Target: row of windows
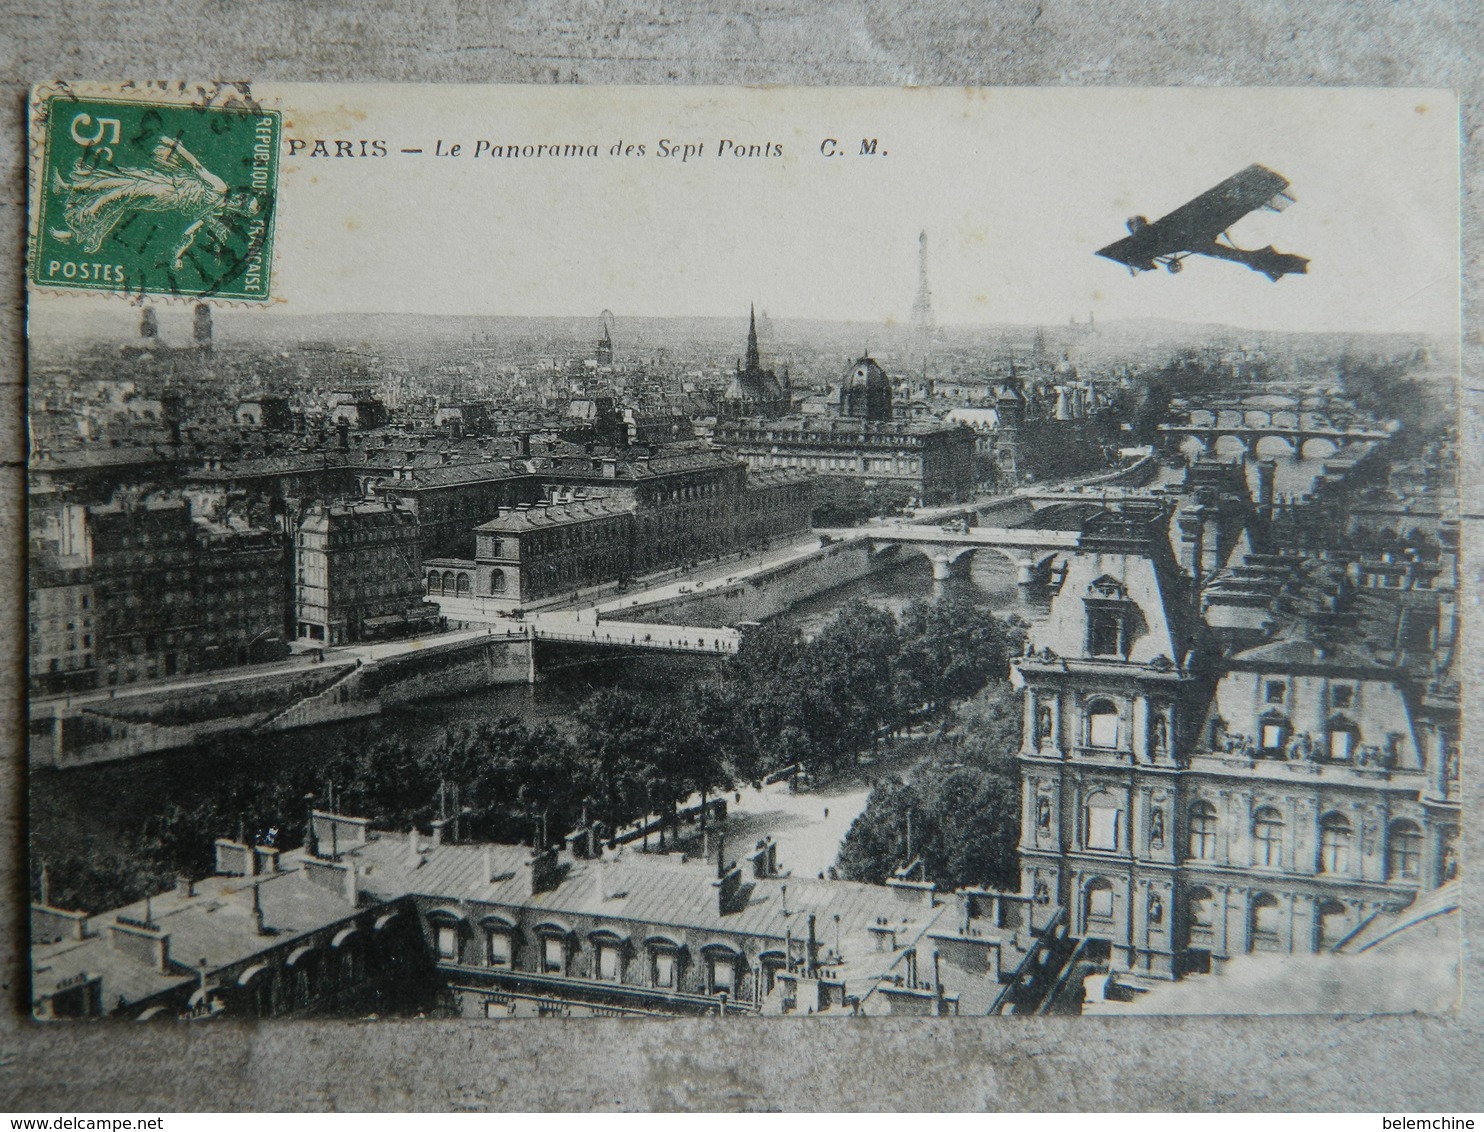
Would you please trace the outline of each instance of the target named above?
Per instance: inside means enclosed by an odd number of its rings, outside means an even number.
[[[1332,709],[1343,710],[1351,708],[1355,700],[1356,688],[1354,684],[1331,683],[1327,689],[1329,702]],[[1286,681],[1276,680],[1267,680],[1264,689],[1264,700],[1267,705],[1284,706],[1287,697],[1288,685]]]
[[[1277,895],[1267,892],[1254,893],[1247,910],[1247,933],[1245,941],[1231,941],[1235,946],[1250,951],[1276,951],[1282,949],[1282,903]],[[1187,893],[1189,941],[1193,946],[1209,945],[1217,941],[1216,923],[1220,912],[1219,899],[1209,887],[1196,886]],[[1089,933],[1112,932],[1116,918],[1114,885],[1106,878],[1098,877],[1089,881],[1083,891],[1082,907],[1085,928]],[[1312,945],[1316,951],[1340,942],[1353,924],[1353,912],[1338,900],[1325,899],[1316,902]],[[1158,930],[1166,921],[1166,911],[1159,893],[1152,893],[1148,898],[1146,910],[1150,927]]]
[[[459,572],[430,570],[427,574],[426,583],[426,592],[431,595],[458,596],[473,596],[473,581],[470,574],[464,571]],[[508,588],[508,578],[504,570],[497,568],[491,571],[488,591],[491,595],[505,593]]]
[[[1388,834],[1386,852],[1386,872],[1389,880],[1415,880],[1420,877],[1423,835],[1417,825],[1408,819],[1392,822]],[[1351,872],[1353,855],[1353,832],[1350,822],[1344,815],[1332,812],[1321,818],[1318,868],[1321,873],[1343,875]],[[1281,813],[1274,807],[1263,807],[1254,812],[1251,829],[1255,864],[1272,867],[1281,867],[1286,824]],[[1198,860],[1215,860],[1217,855],[1218,815],[1215,807],[1211,802],[1199,801],[1189,810],[1188,858]]]
[[[1248,909],[1246,949],[1250,951],[1276,951],[1282,949],[1282,904],[1275,894],[1261,892],[1254,894]],[[1215,893],[1209,888],[1195,887],[1188,894],[1190,942],[1196,945],[1215,942],[1218,902]],[[1316,949],[1332,946],[1342,939],[1351,925],[1352,913],[1339,901],[1328,899],[1317,902],[1315,907],[1314,944]]]
[[[639,955],[631,955],[626,943],[614,937],[595,936],[592,940],[593,961],[590,976],[603,982],[622,983],[635,980],[649,987],[662,990],[679,990],[686,952],[669,944],[651,944]],[[569,976],[577,948],[571,936],[553,933],[539,935],[532,968],[540,973]],[[705,952],[705,993],[735,995],[737,985],[739,957],[733,952],[716,949]],[[483,930],[483,962],[492,968],[516,970],[518,938],[512,929],[500,926]],[[466,928],[462,923],[438,918],[432,922],[438,959],[449,962],[463,961]],[[635,970],[635,961],[643,965]]]
[[[64,613],[73,609],[89,610],[92,605],[91,593],[73,588],[45,587],[32,589],[32,600],[33,608],[42,613]]]
[[[601,542],[627,542],[624,521],[618,520],[575,524],[570,527],[555,531],[549,531],[522,539],[521,551],[523,556],[529,557],[559,553],[569,549]]]
[[[61,652],[63,646],[67,652],[75,652],[78,648],[78,638],[74,635],[70,635],[65,638],[65,643],[61,640],[50,640],[41,637],[32,632],[33,651],[40,653],[49,645]],[[92,647],[92,634],[86,634],[81,637],[81,648],[89,651]]]
[[[1117,852],[1123,845],[1123,811],[1115,799],[1104,791],[1090,795],[1084,809],[1083,846],[1090,850]],[[1413,821],[1402,819],[1390,824],[1386,847],[1386,872],[1388,880],[1406,881],[1420,879],[1423,833]],[[1354,832],[1346,816],[1333,811],[1321,818],[1317,868],[1320,873],[1343,875],[1352,873]],[[1254,865],[1282,868],[1286,822],[1278,809],[1265,805],[1254,812],[1251,825]],[[1214,804],[1200,800],[1189,807],[1186,850],[1187,859],[1214,861],[1218,856],[1218,816]],[[1165,838],[1163,811],[1156,809],[1151,814],[1149,833],[1150,848],[1162,848]],[[1038,803],[1038,825],[1048,832],[1050,825],[1050,802],[1042,798]]]
[[[177,531],[168,531],[158,534],[142,532],[136,536],[122,534],[113,546],[120,550],[126,550],[136,546],[143,548],[158,544],[164,546],[186,542],[190,536],[190,531],[184,528]],[[106,546],[100,549],[100,553],[106,553],[110,548]]]

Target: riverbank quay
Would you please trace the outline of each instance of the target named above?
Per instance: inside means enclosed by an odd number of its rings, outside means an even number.
[[[34,698],[29,705],[28,751],[31,765],[61,768],[138,757],[187,747],[213,736],[284,731],[371,716],[418,701],[539,680],[538,647],[543,642],[602,653],[641,650],[720,656],[735,653],[740,639],[734,622],[759,619],[862,576],[885,563],[814,540],[718,567],[732,573],[669,581],[591,606],[548,609],[518,620],[502,617],[474,622],[451,604],[445,616],[458,627],[430,636],[317,650],[274,665],[230,670],[191,678],[139,683],[77,695]],[[747,600],[726,599],[710,612],[697,599],[746,594]]]

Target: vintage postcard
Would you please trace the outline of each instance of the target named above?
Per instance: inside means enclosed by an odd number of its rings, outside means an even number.
[[[193,1022],[296,1017],[957,1016],[1384,1012],[1452,1010],[1459,990],[1458,138],[1455,96],[1432,90],[794,89],[115,84],[42,85],[31,93],[28,257],[31,1003],[35,1018]]]

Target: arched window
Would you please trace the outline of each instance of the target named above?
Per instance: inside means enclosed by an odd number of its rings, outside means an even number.
[[[1254,864],[1275,867],[1282,864],[1284,821],[1278,810],[1271,807],[1263,807],[1256,811],[1253,820]]]
[[[1341,875],[1349,872],[1351,851],[1352,831],[1349,821],[1340,813],[1330,813],[1321,818],[1319,869],[1323,873]]]
[[[1216,855],[1217,812],[1215,806],[1207,801],[1197,801],[1189,810],[1188,857],[1197,860],[1214,860]]]
[[[442,589],[445,594],[454,594],[456,585],[453,572],[445,570],[442,575]]]
[[[1109,700],[1100,699],[1089,703],[1087,711],[1087,745],[1094,748],[1117,749],[1119,745],[1119,716],[1117,706]]]
[[[507,579],[505,573],[502,569],[496,568],[491,572],[490,579],[490,590],[491,594],[500,594],[505,592],[507,588]]]
[[[1280,949],[1280,908],[1277,898],[1268,892],[1255,895],[1251,908],[1250,939],[1250,950],[1259,951],[1276,951]]]
[[[471,586],[469,574],[465,572],[459,572],[456,579],[457,593],[460,596],[468,596],[471,592]]]
[[[1210,943],[1214,938],[1215,899],[1211,889],[1203,887],[1194,887],[1189,892],[1188,901],[1189,934],[1191,943]]]
[[[1315,940],[1316,950],[1324,950],[1335,947],[1349,931],[1349,914],[1345,905],[1334,899],[1325,899],[1317,904],[1316,909]]]
[[[649,953],[649,965],[650,985],[657,989],[672,990],[679,989],[681,976],[681,967],[684,956],[684,946],[669,938],[656,936],[646,941]]]
[[[573,950],[570,933],[553,928],[543,930],[539,925],[537,929],[540,936],[539,969],[542,973],[566,975]]]
[[[435,951],[439,960],[451,962],[459,962],[462,956],[463,931],[465,922],[461,913],[455,910],[438,909],[429,914],[429,924],[433,932]]]
[[[1407,820],[1393,822],[1388,833],[1387,852],[1387,875],[1389,880],[1416,880],[1420,878],[1422,847],[1422,833],[1416,824]]]
[[[623,981],[628,938],[606,928],[591,932],[590,937],[593,949],[593,977],[600,981],[618,983]]]
[[[486,927],[486,962],[493,967],[508,968],[512,966],[513,954],[513,933],[505,926],[491,925]]]
[[[439,593],[442,591],[441,576],[439,572],[435,570],[429,570],[427,577],[427,593]]]
[[[703,948],[706,961],[707,992],[713,994],[725,994],[731,997],[736,997],[738,985],[738,968],[741,956],[729,946],[714,944]]]

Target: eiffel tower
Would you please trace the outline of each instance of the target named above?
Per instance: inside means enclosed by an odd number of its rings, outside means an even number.
[[[920,363],[922,374],[926,374],[935,326],[927,270],[927,235],[924,229],[919,236],[919,274],[917,291],[910,318],[911,339],[909,363],[916,368]]]

